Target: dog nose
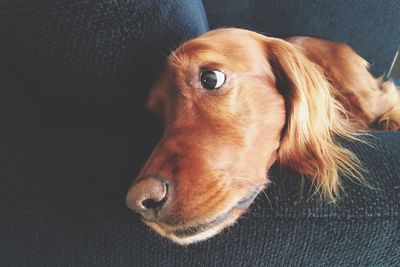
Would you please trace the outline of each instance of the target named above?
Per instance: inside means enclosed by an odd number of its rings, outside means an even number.
[[[168,197],[168,193],[169,183],[156,178],[151,177],[140,180],[132,186],[129,190],[127,194],[126,201],[126,205],[131,209],[141,214],[144,219],[151,221],[157,220],[157,214],[162,207],[166,201]]]

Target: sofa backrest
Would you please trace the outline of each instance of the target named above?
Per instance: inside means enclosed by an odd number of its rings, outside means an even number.
[[[43,124],[52,127],[101,127],[128,126],[134,123],[135,119],[143,115],[146,96],[157,71],[162,65],[166,56],[181,42],[199,35],[208,30],[207,20],[200,0],[152,1],[110,1],[106,0],[90,1],[73,0],[69,1],[52,0],[22,1],[6,0],[0,2],[0,60],[7,65],[26,86],[26,95],[33,98]]]
[[[286,37],[298,35],[319,37],[344,42],[348,44],[371,63],[371,70],[376,75],[387,74],[400,43],[400,0],[366,0],[362,1],[356,0],[278,0],[252,0],[242,1],[220,0],[203,0],[209,22],[210,28],[227,27],[239,27],[254,30],[264,34],[279,37]]]

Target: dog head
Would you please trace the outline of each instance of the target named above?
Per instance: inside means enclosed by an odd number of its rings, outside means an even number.
[[[165,123],[164,134],[127,194],[126,205],[142,215],[143,221],[160,234],[180,244],[187,244],[208,238],[236,221],[268,183],[267,171],[274,162],[311,178],[319,191],[330,200],[336,199],[340,186],[338,172],[342,171],[352,174],[357,172],[354,156],[335,142],[335,136],[352,137],[340,115],[340,107],[330,94],[329,85],[322,72],[297,49],[284,40],[266,37],[250,31],[235,29],[221,29],[213,31],[183,44],[170,55],[149,96],[148,107],[161,115]]]

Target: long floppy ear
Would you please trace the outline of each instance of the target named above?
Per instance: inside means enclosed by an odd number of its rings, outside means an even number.
[[[343,174],[362,183],[363,179],[360,170],[360,162],[353,153],[342,147],[336,140],[336,136],[351,139],[357,139],[350,125],[346,124],[344,117],[344,110],[331,94],[330,85],[320,68],[305,57],[299,49],[284,40],[267,37],[266,42],[267,55],[273,71],[278,89],[285,98],[287,115],[286,124],[278,153],[278,161],[281,166],[288,167],[302,175],[310,177],[317,190],[321,192],[328,200],[335,201],[339,194],[341,186],[339,175]]]

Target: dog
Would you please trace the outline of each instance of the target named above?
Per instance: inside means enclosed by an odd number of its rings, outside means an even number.
[[[127,206],[141,215],[143,222],[163,236],[179,244],[188,244],[209,238],[235,222],[248,208],[255,198],[268,184],[267,173],[273,163],[312,180],[316,190],[329,201],[335,201],[339,196],[342,184],[338,174],[343,174],[363,184],[361,164],[352,152],[344,148],[336,141],[337,137],[353,140],[360,140],[359,132],[370,129],[389,130],[400,130],[400,94],[393,84],[374,77],[368,72],[368,63],[345,44],[309,37],[294,37],[286,39],[271,38],[248,30],[232,28],[214,30],[184,43],[171,53],[149,94],[148,107],[161,115],[165,123],[163,136],[128,192],[126,199]]]

